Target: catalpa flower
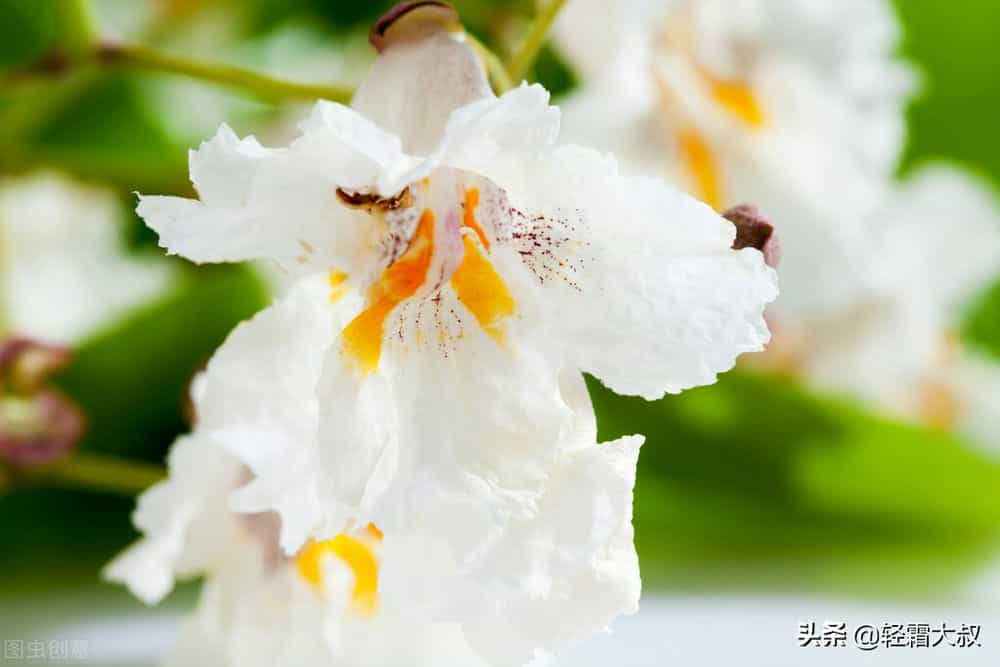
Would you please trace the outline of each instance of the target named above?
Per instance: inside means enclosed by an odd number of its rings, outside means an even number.
[[[603,628],[618,614],[635,610],[640,585],[631,529],[631,492],[639,438],[597,445],[593,412],[580,371],[592,372],[615,390],[654,398],[713,380],[742,352],[760,349],[769,336],[761,312],[776,295],[775,276],[755,247],[734,251],[735,225],[656,180],[623,177],[613,159],[583,148],[556,145],[560,115],[539,86],[524,86],[496,98],[452,11],[437,3],[419,3],[394,9],[371,33],[380,55],[350,108],[321,101],[288,147],[267,148],[226,128],[190,156],[198,200],[143,196],[138,209],[169,250],[200,262],[271,259],[291,277],[287,296],[232,333],[196,386],[197,436],[228,454],[240,468],[239,481],[224,486],[235,511],[249,515],[277,512],[281,524],[266,541],[284,576],[298,582],[291,562],[336,550],[335,541],[379,535],[377,619],[405,619],[460,628],[465,644],[490,664],[517,665]],[[210,580],[225,578],[226,564],[193,566],[176,536],[202,530],[188,521],[190,502],[168,500],[179,510],[142,509],[135,516],[148,538],[111,568],[112,577],[127,579],[149,601],[166,594],[175,573],[209,572]],[[279,611],[280,631],[296,628],[302,606]],[[352,649],[345,664],[364,664]]]
[[[589,79],[566,108],[569,133],[614,148],[631,166],[670,172],[696,196],[720,208],[753,200],[780,230],[786,290],[768,314],[776,338],[761,362],[804,375],[818,386],[850,393],[900,414],[937,424],[968,422],[959,415],[978,412],[968,400],[975,390],[958,388],[958,377],[978,377],[987,371],[968,372],[964,353],[954,351],[953,334],[961,308],[995,275],[1000,247],[996,206],[986,188],[953,167],[925,167],[899,184],[892,182],[905,130],[904,109],[915,77],[894,55],[900,31],[889,2],[879,0],[827,3],[797,0],[632,0],[609,10],[604,4],[579,0],[569,5],[557,27],[561,46]]]
[[[635,611],[641,587],[631,525],[632,494],[640,437],[596,445],[596,426],[582,383],[567,388],[565,399],[574,412],[574,427],[554,449],[546,487],[531,513],[499,527],[487,521],[442,527],[443,521],[463,519],[454,511],[448,517],[430,516],[388,532],[373,524],[343,524],[290,551],[281,546],[277,514],[234,512],[231,504],[256,483],[253,471],[228,452],[239,439],[258,446],[290,450],[286,438],[316,438],[317,402],[306,379],[317,374],[322,349],[312,343],[331,333],[333,321],[308,306],[325,285],[305,283],[278,304],[237,329],[193,387],[198,427],[175,444],[169,458],[170,477],[142,495],[133,519],[145,536],[106,568],[106,577],[126,583],[137,597],[151,604],[163,599],[178,578],[205,577],[199,610],[185,623],[169,664],[254,665],[520,665],[546,651],[554,651],[607,625],[618,613]],[[303,307],[314,313],[312,320],[297,320],[295,336],[275,337]],[[236,390],[243,383],[270,387],[270,401]],[[455,531],[480,548],[459,553],[451,548]],[[291,458],[283,463],[291,474],[304,474],[303,466]],[[474,488],[456,506],[481,501]]]
[[[296,335],[318,318],[329,331],[308,341],[316,350],[306,380],[293,380],[287,368],[273,368],[262,378],[246,374],[204,419],[207,430],[238,412],[259,423],[280,421],[283,406],[270,402],[277,383],[304,381],[319,425],[316,437],[304,438],[273,426],[280,438],[227,438],[227,447],[257,475],[240,495],[243,510],[281,512],[284,550],[294,553],[310,536],[349,521],[375,522],[383,531],[436,521],[453,536],[460,554],[470,548],[460,527],[530,516],[544,491],[557,444],[575,427],[564,386],[579,384],[579,371],[591,372],[616,391],[652,398],[711,381],[741,353],[760,349],[769,337],[761,311],[776,295],[775,276],[756,249],[731,250],[736,228],[707,207],[655,180],[625,177],[611,158],[584,148],[558,145],[559,115],[540,86],[522,86],[498,98],[492,94],[475,51],[464,39],[452,12],[438,3],[417,3],[394,10],[371,33],[380,54],[350,107],[320,101],[290,146],[270,149],[225,127],[191,156],[191,174],[200,199],[143,196],[138,209],[168,250],[199,262],[273,259],[293,277],[303,296],[283,321],[268,320],[275,343]]]
[[[877,279],[874,287],[841,309],[793,319],[786,316],[776,327],[789,333],[783,347],[790,352],[791,363],[822,387],[850,392],[901,416],[939,426],[958,427],[967,430],[986,422],[983,391],[989,373],[1000,374],[1000,368],[960,341],[957,333],[962,315],[973,300],[1000,275],[1000,208],[990,187],[950,166],[931,165],[921,168],[889,194],[870,228],[869,246],[879,251],[870,268]]]
[[[750,200],[767,213],[781,231],[786,256],[781,270],[791,288],[781,297],[780,308],[817,311],[840,306],[873,285],[872,264],[860,257],[872,211],[883,203],[884,183],[896,167],[905,131],[903,111],[915,77],[894,55],[900,31],[888,0],[817,2],[810,0],[628,0],[610,9],[599,0],[582,0],[569,4],[556,26],[560,44],[588,82],[565,106],[567,135],[614,151],[631,165],[653,173],[667,173],[697,197],[720,211]],[[848,193],[830,204],[831,192]]]

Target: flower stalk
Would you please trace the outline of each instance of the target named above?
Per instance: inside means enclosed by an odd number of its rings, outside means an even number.
[[[131,497],[135,496],[166,477],[166,472],[162,466],[104,455],[78,453],[66,460],[43,467],[24,471],[24,477],[28,480],[65,487],[89,490]]]
[[[99,31],[89,0],[57,0],[55,7],[56,11],[56,21],[59,33],[57,39],[58,47],[67,57],[77,57],[87,54],[99,40]]]
[[[526,74],[534,62],[544,43],[551,27],[559,13],[565,5],[566,0],[550,0],[543,10],[536,16],[519,46],[515,51],[509,61],[506,68],[510,81],[517,83],[523,80]]]
[[[284,80],[230,65],[192,60],[184,57],[163,53],[143,46],[107,43],[100,46],[96,52],[96,61],[101,65],[127,67],[147,71],[179,75],[211,83],[237,88],[269,101],[278,101],[291,98],[306,99],[324,99],[344,103],[348,103],[354,91],[350,86],[311,84]]]

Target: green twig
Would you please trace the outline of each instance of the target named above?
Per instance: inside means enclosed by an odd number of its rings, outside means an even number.
[[[163,53],[142,46],[107,44],[98,48],[97,59],[99,64],[120,66],[179,75],[204,81],[238,88],[262,98],[274,101],[291,98],[312,99],[325,99],[345,103],[349,102],[354,90],[346,86],[311,84],[287,81],[229,65],[197,61],[178,56]]]
[[[166,472],[161,466],[96,454],[83,454],[79,453],[64,461],[27,473],[30,479],[70,487],[128,496],[135,496],[166,477]]]
[[[514,82],[521,82],[533,63],[544,43],[551,27],[559,13],[565,4],[566,0],[550,0],[543,10],[536,16],[519,46],[515,51],[509,61],[506,69],[510,79]]]
[[[71,57],[81,56],[91,50],[98,41],[99,33],[89,0],[56,0],[55,8],[56,12],[56,24],[58,32],[56,42],[60,51]]]

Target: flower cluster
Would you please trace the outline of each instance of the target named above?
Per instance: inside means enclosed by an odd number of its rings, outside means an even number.
[[[625,176],[611,156],[557,141],[561,116],[542,87],[524,85],[496,98],[452,11],[438,2],[399,5],[371,31],[379,56],[349,107],[319,101],[288,147],[268,148],[225,127],[190,156],[198,200],[143,195],[138,210],[169,251],[197,262],[272,261],[290,279],[285,297],[235,330],[192,387],[197,427],[171,451],[169,479],[142,496],[134,520],[145,536],[106,570],[149,603],[163,598],[178,577],[207,575],[201,603],[176,650],[175,664],[522,665],[594,633],[637,606],[641,586],[631,526],[632,491],[641,436],[600,443],[582,372],[591,373],[616,392],[653,398],[711,382],[743,353],[762,349],[769,336],[762,310],[777,295],[775,274],[754,244],[737,243],[737,225],[656,179]]]
[[[988,392],[978,378],[989,377],[973,350],[956,351],[952,334],[958,309],[995,277],[1000,255],[1000,211],[987,187],[952,166],[926,165],[900,183],[894,180],[905,137],[904,111],[918,78],[896,55],[900,30],[888,0],[849,0],[823,3],[806,0],[629,0],[608,13],[601,2],[580,0],[569,5],[556,29],[563,49],[588,76],[589,83],[565,106],[567,133],[572,137],[614,150],[633,167],[669,173],[695,195],[720,209],[750,200],[762,208],[781,231],[784,286],[782,300],[768,313],[776,338],[765,358],[775,367],[799,373],[820,386],[847,391],[897,413],[934,424],[983,423],[976,406]]]

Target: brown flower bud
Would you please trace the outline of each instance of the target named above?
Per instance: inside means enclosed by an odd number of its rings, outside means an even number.
[[[22,337],[13,337],[0,343],[0,458],[15,467],[49,464],[68,455],[81,438],[85,427],[85,419],[79,407],[47,383],[50,376],[69,362],[73,354],[67,347],[44,344]]]
[[[71,350],[66,347],[41,343],[22,337],[12,337],[0,343],[0,378],[7,387],[17,393],[29,393],[41,387],[53,373],[67,365],[73,356]]]
[[[423,1],[403,2],[394,6],[375,23],[369,34],[369,40],[373,47],[380,53],[392,44],[418,40],[438,31],[456,32],[462,29],[457,11],[446,3],[430,0]]]
[[[733,244],[733,249],[742,249],[750,246],[761,251],[768,266],[777,267],[781,258],[781,251],[777,233],[774,227],[762,213],[753,205],[744,204],[732,208],[723,213],[723,217],[732,222],[736,227],[736,237]]]
[[[0,459],[16,467],[38,466],[55,462],[69,455],[82,436],[85,426],[85,419],[79,408],[56,390],[46,389],[24,398],[12,396],[0,398]]]

